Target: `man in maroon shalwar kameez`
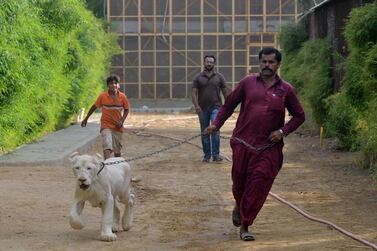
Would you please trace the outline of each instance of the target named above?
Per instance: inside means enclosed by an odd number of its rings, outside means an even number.
[[[227,97],[216,118],[212,125],[205,130],[206,133],[211,133],[219,129],[232,114],[237,105],[241,104],[239,116],[230,142],[233,154],[232,179],[233,183],[232,190],[236,203],[232,216],[234,226],[240,226],[240,239],[247,241],[254,240],[254,236],[248,229],[253,223],[264,203],[283,162],[283,138],[298,128],[305,121],[305,115],[294,88],[276,74],[281,62],[281,54],[276,48],[264,48],[259,54],[261,72],[257,75],[244,77],[231,94]],[[286,108],[292,117],[285,125],[285,109]],[[262,148],[272,143],[276,143],[263,150]]]

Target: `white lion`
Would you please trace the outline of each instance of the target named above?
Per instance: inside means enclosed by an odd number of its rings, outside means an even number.
[[[104,161],[102,160],[102,156],[98,154],[96,156],[84,155],[80,155],[76,152],[70,155],[69,159],[73,164],[73,169],[74,175],[77,180],[75,193],[70,215],[70,224],[73,229],[82,229],[84,225],[80,217],[84,207],[85,201],[89,201],[93,207],[100,207],[102,211],[101,232],[100,240],[107,241],[112,241],[116,240],[116,236],[113,232],[120,231],[120,212],[117,200],[124,204],[125,208],[122,220],[122,228],[126,231],[130,229],[133,217],[133,207],[135,196],[131,191],[131,181],[130,166],[124,159],[119,157],[115,158],[110,158]],[[102,163],[106,164],[102,170]]]

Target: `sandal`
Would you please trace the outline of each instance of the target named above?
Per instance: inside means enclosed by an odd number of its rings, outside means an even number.
[[[240,232],[240,239],[244,241],[254,241],[255,239],[254,235],[252,233],[248,232]]]
[[[239,210],[235,210],[237,209],[235,207],[232,212],[232,221],[234,226],[239,227],[241,226],[241,219]]]

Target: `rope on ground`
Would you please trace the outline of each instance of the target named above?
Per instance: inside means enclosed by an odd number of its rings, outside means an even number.
[[[361,238],[355,235],[348,231],[343,229],[335,224],[329,221],[314,217],[310,215],[288,201],[271,192],[269,192],[270,197],[271,196],[282,203],[287,205],[292,208],[299,213],[310,220],[321,223],[325,224],[335,229],[341,233],[361,243],[374,249],[375,250],[377,250],[377,245]]]

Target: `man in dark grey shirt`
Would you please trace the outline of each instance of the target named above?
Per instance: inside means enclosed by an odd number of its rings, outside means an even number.
[[[192,101],[199,118],[201,132],[211,124],[214,120],[222,103],[220,92],[221,91],[225,99],[230,92],[230,91],[226,85],[225,79],[221,73],[215,71],[216,58],[213,55],[204,57],[204,70],[194,78],[192,88]],[[203,162],[209,162],[212,156],[213,161],[218,163],[222,161],[220,154],[220,132],[218,131],[211,135],[202,135],[201,138],[204,155]]]

